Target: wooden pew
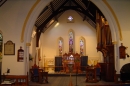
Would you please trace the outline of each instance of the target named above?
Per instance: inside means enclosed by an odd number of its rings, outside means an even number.
[[[29,86],[28,83],[28,74],[26,75],[3,75],[4,80],[8,80],[12,82],[14,83],[10,86]],[[0,86],[2,86],[1,84]]]

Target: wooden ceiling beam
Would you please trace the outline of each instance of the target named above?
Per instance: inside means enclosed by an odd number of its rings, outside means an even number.
[[[58,12],[68,1],[67,0],[62,4],[61,5],[56,11],[55,9],[55,11],[52,15],[47,18],[39,27],[37,27],[36,40],[36,45],[38,48],[39,44],[39,39],[42,32],[47,23],[55,16],[59,14],[59,12]],[[61,12],[62,12],[62,11],[61,10]]]
[[[90,3],[88,7],[88,1],[86,0],[82,0],[82,2],[80,3],[82,3],[86,6],[87,10],[76,1],[74,0],[66,0],[61,4],[57,4],[59,5],[57,9],[55,9],[57,5],[55,7],[51,1],[50,4],[49,4],[51,8],[52,12],[52,13],[41,25],[37,27],[37,40],[38,40],[36,44],[38,44],[40,36],[43,31],[44,29],[45,31],[45,28],[48,22],[50,22],[54,17],[57,22],[58,20],[57,15],[62,13],[66,11],[67,10],[71,10],[69,9],[74,10],[77,12],[81,12],[80,13],[84,14],[83,21],[86,20],[87,17],[89,17],[91,21],[95,22],[96,18],[94,14],[96,11],[92,11],[96,9],[95,7],[97,6],[93,6],[93,3],[92,6],[94,9],[92,10],[90,5]],[[49,8],[47,5],[40,14],[39,16],[40,16]],[[64,6],[68,3],[69,1],[69,6]],[[77,6],[72,6],[72,3],[76,5]]]
[[[87,12],[83,9],[81,8],[78,7],[80,6],[64,6],[62,10],[65,10],[63,11],[71,9],[72,10],[78,11],[78,12],[82,13],[87,16],[94,22],[95,22],[95,17],[93,17]]]
[[[56,15],[60,12],[58,12],[67,2],[67,0],[62,4],[61,5],[57,10],[56,9],[54,13],[53,11],[53,13],[49,18],[44,21],[46,22],[44,22],[39,26],[41,30],[41,27],[44,27],[47,23],[48,22]]]
[[[39,16],[40,17],[48,8],[48,6],[46,6],[42,11]]]
[[[86,17],[86,15],[84,15],[83,21],[85,21]]]
[[[55,13],[54,7],[52,3],[51,1],[50,6],[51,4],[52,14]],[[55,17],[54,17],[57,22],[58,20],[57,16],[56,15]]]
[[[79,11],[89,17],[94,23],[95,21],[95,17],[94,17],[87,12],[89,11],[86,10],[81,6],[74,0],[72,1],[83,11]]]

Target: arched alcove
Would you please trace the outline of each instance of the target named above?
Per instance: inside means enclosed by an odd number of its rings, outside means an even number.
[[[91,0],[101,11],[104,15],[108,21],[109,25],[111,29],[112,34],[112,38],[113,42],[119,42],[120,37],[121,38],[118,32],[120,32],[118,28],[118,26],[114,17],[112,13],[106,4],[103,2],[105,0]],[[40,13],[43,8],[44,10],[44,7],[52,0],[49,0],[45,1],[47,0],[44,0],[40,1],[32,12],[31,15],[30,15],[28,20],[26,24],[24,38],[25,41],[24,42],[25,44],[29,42],[30,42],[31,38],[32,27],[33,27],[36,20],[36,19]],[[115,56],[118,57],[118,48],[119,47],[115,46]],[[119,71],[119,69],[116,70]],[[117,62],[119,62],[118,60]]]
[[[73,53],[74,51],[75,53],[75,35],[73,30],[71,28],[68,32],[68,40],[69,48],[69,52]]]
[[[80,53],[83,57],[84,56],[86,55],[86,41],[84,37],[82,35],[79,39],[79,45]],[[84,46],[82,47],[83,49],[83,53],[81,54],[81,46]],[[82,42],[83,42],[83,43],[82,44]]]
[[[62,37],[59,37],[57,41],[57,56],[62,56],[64,51],[63,52],[64,48],[64,41]]]

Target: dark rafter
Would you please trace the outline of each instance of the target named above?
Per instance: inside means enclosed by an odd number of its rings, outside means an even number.
[[[84,1],[86,2],[84,3],[87,9],[85,10],[87,11],[89,7],[90,1],[88,2]],[[86,15],[84,15],[83,21],[85,21],[86,17]]]
[[[51,7],[52,9],[52,13],[56,12],[54,10],[54,8],[52,2],[50,2]],[[56,21],[58,21],[57,17],[55,16],[54,16]]]
[[[77,12],[83,19],[83,21],[86,21],[95,28],[96,24],[95,22],[96,18],[96,10],[98,10],[100,12],[98,8],[89,0],[52,0],[49,5],[47,5],[39,15],[36,21],[35,25],[37,28],[37,39],[36,39],[37,41],[36,46],[38,46],[38,43],[41,33],[45,32],[46,30],[51,24],[48,23],[53,19],[54,21],[58,21],[58,19],[65,11],[69,10],[73,10]]]
[[[48,6],[46,6],[40,14],[39,16],[41,16],[48,8]]]
[[[67,0],[62,4],[61,4],[59,8],[53,12],[53,14],[49,16],[50,17],[46,19],[37,29],[36,37],[37,36],[36,41],[36,45],[38,48],[39,45],[38,44],[40,36],[44,28],[49,21],[55,16],[59,14],[59,12],[58,12],[62,6],[64,6],[67,2]]]
[[[4,3],[8,0],[0,0],[0,8]]]
[[[79,11],[82,13],[86,15],[91,19],[95,21],[96,20],[92,17],[94,16],[92,16],[81,6],[74,0],[72,1],[83,11]]]

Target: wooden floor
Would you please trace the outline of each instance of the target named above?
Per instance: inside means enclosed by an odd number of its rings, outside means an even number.
[[[70,74],[62,73],[52,73],[48,75],[48,82],[50,83],[44,83],[40,84],[36,82],[33,82],[29,81],[29,86],[130,86],[130,82],[129,84],[125,83],[126,84],[122,83],[124,84],[119,84],[118,82],[118,84],[114,82],[108,82],[101,80],[97,81],[99,82],[93,83],[89,83],[85,81],[86,79],[86,73],[79,74],[78,73],[77,78],[75,74],[72,74],[70,78]],[[69,84],[72,83],[72,85]]]
[[[70,79],[70,76],[49,76],[48,78],[48,82],[50,83],[46,83],[40,84],[35,82],[31,82],[30,80],[29,85],[30,86],[71,86],[68,84],[72,83],[72,86],[119,86],[115,83],[113,82],[109,82],[101,81],[103,80],[96,82],[98,83],[89,83],[85,82],[85,76],[78,76],[76,80],[76,76],[72,76]]]

